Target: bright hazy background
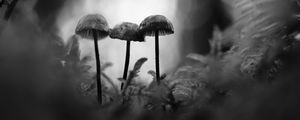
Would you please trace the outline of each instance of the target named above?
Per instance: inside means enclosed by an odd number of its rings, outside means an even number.
[[[89,14],[97,13],[101,14],[106,17],[110,27],[125,21],[139,24],[143,19],[150,15],[160,14],[165,16],[170,19],[173,23],[176,34],[165,36],[160,37],[160,58],[161,74],[164,73],[169,72],[176,67],[179,61],[179,48],[177,36],[176,32],[178,28],[175,16],[176,14],[177,0],[78,0],[77,2],[67,3],[63,10],[58,18],[57,23],[59,27],[60,31],[60,35],[64,40],[65,43],[70,36],[74,34],[74,31],[78,21],[82,16]],[[125,59],[125,50],[126,42],[115,39],[111,39],[108,37],[98,42],[99,45],[101,61],[106,62],[112,62],[113,66],[105,71],[106,73],[114,79],[118,78],[122,76]],[[146,37],[146,42],[142,43],[131,43],[131,54],[129,70],[131,70],[135,61],[142,57],[147,57],[148,61],[144,65],[141,70],[140,74],[145,83],[150,82],[152,78],[147,73],[148,70],[155,70],[154,51],[154,37]],[[93,66],[92,70],[95,70],[94,48],[93,41],[89,40],[82,39],[80,41],[81,57],[86,56],[92,56],[94,60],[89,63]]]

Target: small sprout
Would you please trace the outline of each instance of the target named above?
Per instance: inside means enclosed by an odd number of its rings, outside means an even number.
[[[101,83],[101,70],[99,54],[98,45],[98,41],[99,39],[103,39],[108,36],[109,32],[109,29],[108,24],[106,20],[102,15],[96,14],[89,14],[80,19],[76,28],[75,33],[83,38],[90,39],[94,39],[95,51],[96,62],[97,76],[97,90],[98,100],[99,104],[102,104],[102,100]]]
[[[78,36],[76,35],[72,35],[68,41],[66,46],[65,47],[65,56],[66,60],[71,61],[71,60],[76,61],[80,61],[80,52],[79,45]]]
[[[160,78],[159,59],[159,36],[172,34],[174,33],[174,29],[172,24],[165,16],[159,15],[153,15],[144,19],[141,23],[139,29],[142,34],[146,36],[155,36],[155,50],[156,68],[156,75],[158,83],[156,84],[160,84]]]
[[[140,71],[140,69],[144,63],[149,59],[145,58],[140,58],[135,64],[133,70],[131,71],[130,72],[127,80],[126,81],[122,78],[118,79],[121,81],[124,81],[124,88],[122,89],[123,101],[122,103],[125,104],[128,100],[128,95],[127,97],[126,93],[128,90],[129,88],[130,90],[130,85],[132,85],[132,82],[134,78],[138,76],[138,74]]]
[[[165,73],[160,76],[160,80],[164,80],[167,76]]]
[[[105,71],[107,68],[112,67],[113,64],[110,62],[108,62],[104,64],[101,66],[101,71]]]
[[[155,71],[151,70],[150,69],[147,73],[152,76],[153,76],[153,80],[156,80],[156,75]]]
[[[156,82],[156,85],[158,81],[156,76],[156,72],[152,70],[148,71],[147,73],[153,77],[153,81],[151,82],[150,86],[153,86]],[[160,80],[164,80],[167,76],[165,73],[164,74],[160,76]]]
[[[125,68],[124,66],[123,79],[126,80],[127,78],[128,69],[130,58],[130,45],[131,41],[136,41],[140,42],[144,41],[144,36],[140,35],[138,31],[138,27],[140,27],[136,24],[128,22],[124,22],[122,23],[117,25],[112,29],[110,31],[110,37],[114,39],[126,40],[125,41],[127,42],[126,47]],[[123,89],[124,85],[125,84],[121,83],[121,90]]]
[[[102,71],[102,76],[106,79],[109,84],[111,84],[112,87],[114,92],[118,94],[119,94],[118,87],[114,84],[112,79],[106,74],[103,72]]]
[[[144,63],[149,59],[146,58],[140,58],[135,64],[133,70],[131,71],[130,72],[128,79],[125,81],[123,78],[123,82],[124,80],[125,82],[124,86],[124,90],[123,88],[122,92],[127,89],[127,88],[131,83],[134,78],[135,77],[139,75],[137,75],[140,71],[140,69]]]
[[[118,79],[121,83],[125,83],[127,81],[122,78],[118,78],[117,81]]]
[[[140,58],[135,64],[133,70],[134,73],[138,73],[140,70],[142,66],[148,59],[146,58]]]

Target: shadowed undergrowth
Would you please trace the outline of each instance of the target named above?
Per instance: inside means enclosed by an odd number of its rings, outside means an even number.
[[[38,20],[33,17],[26,16],[28,9],[21,7],[3,29],[1,29],[0,42],[0,93],[1,119],[18,119],[39,120],[43,119],[56,120],[82,119],[89,120],[120,120],[124,119],[137,120],[147,119],[152,120],[201,120],[234,120],[238,119],[261,120],[269,119],[273,120],[299,118],[299,71],[299,56],[300,51],[298,38],[299,33],[297,20],[291,22],[279,19],[275,21],[267,15],[266,18],[252,19],[265,22],[256,22],[261,24],[254,24],[249,26],[245,23],[233,25],[226,30],[221,31],[216,28],[210,41],[211,50],[209,54],[203,55],[192,53],[187,56],[182,63],[173,73],[160,76],[162,83],[158,86],[154,70],[149,70],[149,75],[153,76],[153,81],[148,85],[142,84],[139,75],[139,71],[143,64],[147,62],[147,58],[142,58],[136,62],[126,81],[118,79],[126,85],[122,92],[119,86],[114,84],[112,79],[104,71],[114,64],[108,63],[102,63],[103,97],[104,106],[97,105],[95,77],[96,73],[90,71],[91,66],[85,64],[91,60],[89,56],[80,58],[80,52],[78,38],[74,35],[65,46],[57,35],[46,30],[42,30],[40,26],[35,24]],[[229,49],[224,50],[224,41],[231,42]],[[259,12],[258,16],[264,16],[265,12]]]

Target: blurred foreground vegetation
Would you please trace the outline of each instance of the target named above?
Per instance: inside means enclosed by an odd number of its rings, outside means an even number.
[[[118,85],[113,84],[111,78],[105,74],[105,69],[113,64],[107,63],[102,63],[103,91],[103,97],[105,105],[97,105],[95,85],[95,73],[90,72],[91,66],[85,64],[92,59],[88,57],[80,58],[79,42],[76,36],[71,37],[68,44],[63,44],[61,38],[51,31],[54,29],[44,30],[36,24],[38,20],[33,16],[29,16],[31,9],[27,6],[20,6],[15,12],[10,21],[1,21],[0,32],[0,93],[1,119],[18,119],[39,120],[43,119],[56,120],[74,120],[79,119],[94,120],[120,120],[124,119],[137,120],[147,119],[151,120],[160,119],[166,120],[170,119],[187,120],[212,120],[216,119],[235,120],[292,119],[296,119],[300,117],[298,113],[299,109],[299,71],[300,65],[298,56],[300,52],[299,43],[299,21],[293,11],[279,11],[274,13],[277,4],[286,5],[276,0],[253,0],[241,0],[235,4],[232,0],[232,5],[243,12],[235,14],[240,17],[234,17],[234,23],[227,29],[222,31],[215,27],[213,37],[210,41],[210,54],[202,55],[194,53],[189,54],[182,63],[172,74],[162,75],[162,84],[157,86],[155,73],[149,69],[149,75],[153,75],[153,82],[149,85],[140,84],[139,70],[148,58],[142,58],[136,62],[134,69],[130,71],[129,79],[125,84],[125,91],[120,91]],[[297,1],[290,0],[287,6],[297,7]]]

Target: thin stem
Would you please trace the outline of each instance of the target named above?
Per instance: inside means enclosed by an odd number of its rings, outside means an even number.
[[[130,57],[130,45],[131,41],[128,40],[126,46],[126,50],[125,65],[123,75],[123,79],[126,80],[127,79],[128,69],[129,63],[130,59],[129,61]],[[124,83],[121,83],[121,91],[123,89]]]
[[[101,77],[100,72],[101,74],[101,69],[100,69],[101,67],[99,55],[98,42],[98,35],[96,31],[94,29],[93,31],[94,43],[95,49],[96,65],[97,76],[96,74],[97,82],[97,93],[98,101],[101,106],[102,102],[102,90],[101,81]]]
[[[159,61],[159,32],[157,29],[155,32],[155,53],[156,67],[156,75],[157,83],[159,86],[160,82],[160,76]]]

